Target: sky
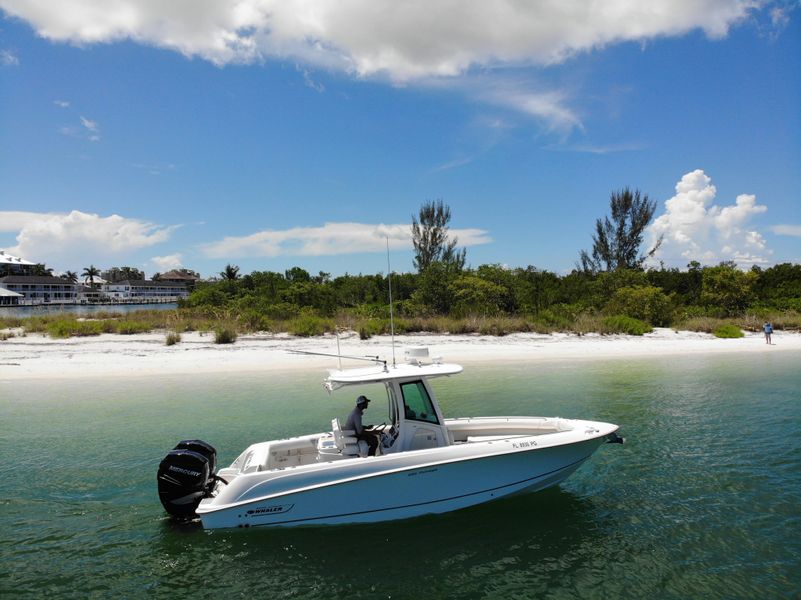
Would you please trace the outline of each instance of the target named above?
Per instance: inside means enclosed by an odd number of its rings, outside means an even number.
[[[801,261],[801,2],[797,0],[639,0],[573,1],[337,0],[0,0],[0,250],[62,271],[132,265],[150,275],[182,266],[212,277],[230,262],[245,272],[301,267],[312,273],[386,273],[388,244],[392,270],[413,271],[410,222],[424,202],[440,199],[452,209],[451,228],[472,267],[489,263],[569,273],[582,249],[591,249],[595,220],[608,214],[610,194],[627,186],[648,195],[658,206],[643,249],[663,236],[654,264],[683,268],[693,259],[707,265],[733,259],[741,268]]]

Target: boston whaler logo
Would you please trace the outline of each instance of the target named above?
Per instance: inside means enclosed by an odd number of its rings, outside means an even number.
[[[284,513],[290,511],[294,506],[294,504],[285,504],[283,505],[274,505],[263,507],[257,507],[247,511],[247,515],[251,517]]]

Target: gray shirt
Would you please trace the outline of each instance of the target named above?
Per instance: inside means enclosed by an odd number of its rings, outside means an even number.
[[[364,429],[362,422],[362,409],[357,406],[351,412],[348,417],[343,430],[351,430],[355,431],[357,435],[361,435],[363,433]]]

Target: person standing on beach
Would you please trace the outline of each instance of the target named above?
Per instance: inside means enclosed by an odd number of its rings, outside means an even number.
[[[773,330],[772,324],[768,321],[766,321],[763,326],[763,330],[765,335],[766,343],[768,344],[772,344],[772,340],[771,338]]]

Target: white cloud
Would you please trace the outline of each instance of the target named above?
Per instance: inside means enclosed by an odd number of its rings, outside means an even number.
[[[0,65],[5,66],[18,66],[20,63],[19,59],[16,54],[9,50],[5,49],[0,50]]]
[[[265,230],[247,236],[235,237],[226,237],[218,241],[202,245],[201,250],[207,258],[215,258],[297,256],[325,256],[356,253],[385,252],[388,236],[390,249],[411,249],[411,229],[408,224],[396,225],[349,223],[327,223],[320,227],[299,227],[281,231]],[[488,232],[478,229],[450,229],[451,236],[457,236],[459,246],[472,246],[491,242]]]
[[[306,66],[344,72],[360,78],[380,77],[399,83],[432,79],[455,79],[469,73],[484,72],[482,87],[469,85],[462,91],[491,104],[511,109],[544,121],[548,128],[565,131],[582,125],[579,118],[568,105],[564,92],[510,87],[502,78],[495,79],[497,67],[557,64],[574,55],[618,43],[682,35],[698,29],[711,38],[725,37],[729,29],[763,7],[753,0],[629,0],[536,2],[432,0],[213,0],[114,0],[108,4],[91,0],[0,0],[1,9],[30,23],[45,39],[82,45],[127,40],[174,50],[190,57],[200,57],[218,65],[289,59]],[[301,68],[305,84],[322,92],[322,87]],[[782,15],[774,11],[772,19],[782,21]]]
[[[43,262],[58,269],[76,269],[89,264],[106,265],[121,258],[125,258],[132,252],[167,241],[176,226],[166,227],[117,215],[102,217],[96,214],[73,211],[67,214],[59,213],[42,213],[15,211],[0,211],[0,231],[18,232],[16,237],[17,245],[7,249],[9,253],[37,262]]]
[[[467,3],[457,0],[408,0],[400,3],[395,0],[181,0],[115,0],[111,5],[91,0],[0,0],[0,8],[29,22],[46,38],[82,44],[130,39],[204,58],[218,64],[248,62],[269,57],[294,57],[308,63],[329,67],[337,66],[363,76],[384,73],[399,81],[434,75],[458,75],[473,66],[490,66],[500,63],[555,63],[573,54],[616,42],[682,34],[698,28],[714,39],[725,36],[732,25],[745,18],[757,4],[749,0],[652,0],[645,5],[638,0],[610,0],[600,3],[566,0],[556,3],[495,0]]]
[[[764,237],[749,224],[753,218],[767,210],[767,206],[757,204],[755,195],[743,194],[737,196],[735,204],[722,207],[712,204],[716,196],[717,190],[703,170],[698,169],[683,176],[676,186],[676,195],[665,202],[665,213],[658,217],[649,229],[651,245],[660,236],[664,236],[664,242],[652,261],[663,260],[666,264],[682,266],[692,260],[708,264],[732,259],[742,266],[769,262],[766,257],[773,253],[768,249]]]
[[[156,267],[161,272],[179,268],[183,265],[182,261],[183,257],[181,253],[170,254],[172,255],[159,256],[155,256],[150,259],[150,263]]]
[[[96,121],[93,121],[82,116],[80,116],[80,120],[85,129],[91,132],[98,132],[98,125]]]
[[[771,230],[774,234],[779,235],[801,237],[801,225],[780,224],[780,225],[771,226]]]
[[[57,106],[61,108],[66,108],[70,107],[70,102],[63,100],[54,100],[53,103]]]

